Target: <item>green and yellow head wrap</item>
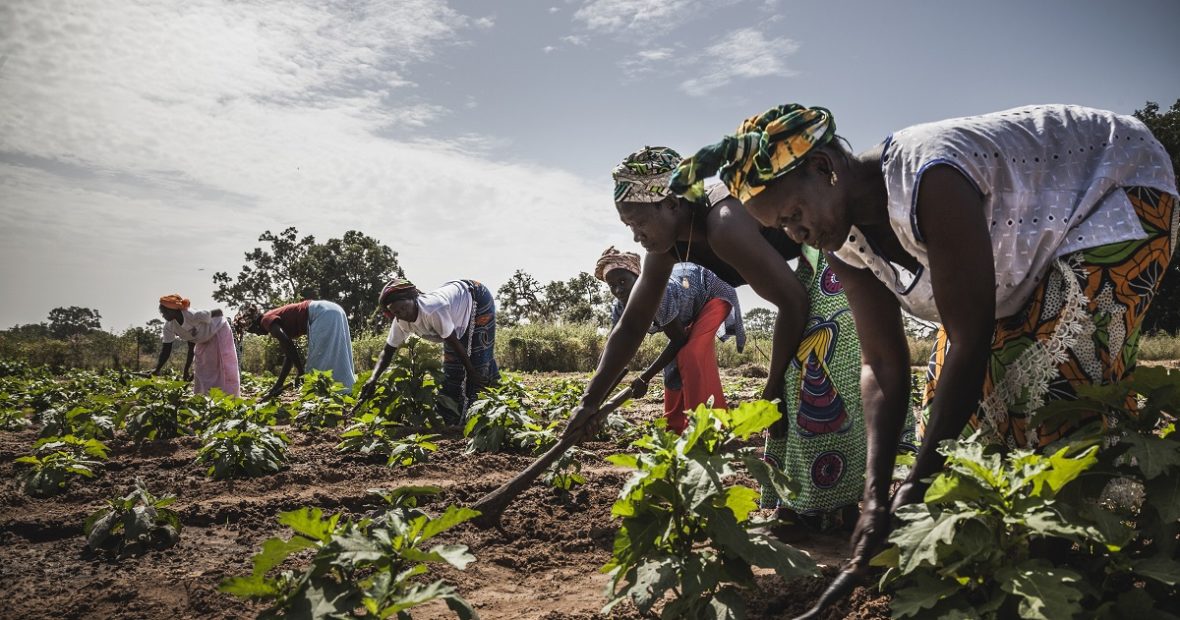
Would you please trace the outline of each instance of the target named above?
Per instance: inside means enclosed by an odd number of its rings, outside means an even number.
[[[796,104],[785,104],[771,109],[760,115],[748,118],[739,127],[736,133],[725,137],[719,142],[701,149],[692,157],[681,162],[672,175],[669,185],[674,193],[686,195],[708,177],[718,174],[733,196],[744,202],[761,192],[769,182],[791,171],[801,163],[808,152],[831,141],[835,134],[835,122],[829,110],[818,107],[809,108]]]
[[[611,173],[615,183],[614,198],[615,202],[657,203],[672,195],[669,183],[673,172],[682,161],[682,157],[673,149],[666,147],[646,147],[627,156]]]

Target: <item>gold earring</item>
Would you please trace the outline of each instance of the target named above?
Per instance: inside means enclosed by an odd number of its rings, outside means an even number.
[[[837,173],[833,170],[831,172],[829,181],[831,186],[835,186],[837,184],[838,178]]]

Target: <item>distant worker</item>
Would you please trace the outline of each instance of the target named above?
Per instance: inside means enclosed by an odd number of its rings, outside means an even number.
[[[442,393],[455,401],[457,412],[443,408],[439,411],[448,423],[457,424],[482,387],[499,383],[500,375],[494,356],[495,340],[495,307],[493,295],[483,284],[473,280],[452,281],[433,291],[422,293],[407,279],[396,279],[386,284],[379,297],[379,306],[387,318],[393,321],[385,347],[370,378],[361,391],[361,399],[367,399],[374,393],[377,380],[393,359],[397,349],[412,334],[443,345],[443,361],[445,377]]]
[[[221,310],[189,311],[190,300],[177,294],[171,294],[159,298],[159,312],[166,321],[162,329],[162,346],[157,365],[152,374],[158,375],[171,355],[174,342],[179,339],[188,342],[188,349],[182,377],[194,380],[194,393],[207,395],[214,387],[230,395],[238,396],[240,392],[239,364],[232,331],[228,322],[222,315]]]
[[[274,386],[263,398],[275,398],[281,391],[293,365],[302,376],[306,371],[294,342],[296,338],[306,335],[308,339],[306,370],[331,371],[334,380],[343,384],[350,392],[356,380],[354,371],[350,329],[345,311],[337,303],[321,300],[306,300],[272,309],[264,313],[257,305],[246,305],[234,320],[239,331],[263,335],[270,335],[278,340],[285,354],[284,364]]]
[[[738,352],[744,350],[745,336],[736,290],[711,271],[694,263],[683,262],[674,265],[648,333],[664,332],[669,343],[646,372],[632,382],[632,397],[640,397],[647,393],[647,380],[661,367],[664,372],[664,413],[669,429],[679,433],[688,425],[684,412],[711,401],[713,407],[723,408],[727,406],[721,383],[714,343],[715,335],[723,340],[735,335]],[[612,326],[618,323],[640,273],[640,257],[634,253],[620,251],[611,246],[598,259],[594,275],[608,285],[616,300],[611,313]]]

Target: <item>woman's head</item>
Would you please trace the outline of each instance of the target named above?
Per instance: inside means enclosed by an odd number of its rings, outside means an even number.
[[[691,216],[691,206],[672,192],[669,187],[671,175],[681,161],[681,157],[675,150],[665,147],[646,147],[629,155],[611,172],[615,182],[614,197],[617,211],[622,222],[632,230],[636,242],[640,244],[649,252],[667,252],[673,247],[679,234],[679,229]],[[696,200],[703,196],[702,183],[683,193],[690,200]]]
[[[640,272],[640,260],[637,254],[629,252],[622,252],[612,246],[603,252],[596,264],[595,277],[605,282],[611,290],[612,295],[625,305]]]
[[[733,195],[742,201],[748,212],[763,225],[782,227],[797,241],[831,249],[838,248],[846,237],[851,222],[842,203],[843,191],[838,182],[839,170],[847,170],[848,156],[835,139],[835,124],[831,113],[822,107],[808,108],[795,104],[785,104],[745,120],[734,134],[713,145],[704,148],[678,166],[670,182],[673,191],[682,191],[717,173]]]
[[[177,294],[171,294],[159,297],[159,311],[162,317],[166,320],[178,320],[183,316],[181,311],[190,307],[190,300]]]
[[[409,322],[416,321],[418,314],[417,298],[420,294],[419,290],[408,280],[403,278],[398,278],[387,283],[379,296],[379,306],[387,319],[398,319]]]
[[[239,334],[252,333],[259,335],[265,335],[266,331],[261,327],[261,320],[263,313],[260,307],[254,304],[246,304],[235,317],[233,321],[234,331]]]

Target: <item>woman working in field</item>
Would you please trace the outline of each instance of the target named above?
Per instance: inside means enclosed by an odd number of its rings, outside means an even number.
[[[942,469],[939,442],[959,436],[967,426],[981,431],[982,440],[1013,448],[1041,448],[1089,420],[1061,427],[1030,427],[1027,416],[1047,400],[1074,398],[1076,386],[1120,381],[1134,368],[1140,324],[1172,256],[1177,233],[1176,180],[1167,154],[1143,124],[1131,117],[1075,106],[1035,106],[908,127],[863,154],[853,155],[833,139],[835,127],[830,111],[790,104],[746,120],[737,132],[683,163],[672,184],[683,189],[716,172],[761,223],[785,228],[795,240],[825,249],[845,287],[863,346],[862,386],[870,445],[863,512],[854,535],[853,570],[863,569],[888,535],[892,510],[924,498],[925,479]],[[942,325],[927,393],[927,412],[920,451],[907,481],[889,498],[894,450],[909,402],[908,350],[902,327],[901,310]]]
[[[452,281],[433,291],[422,293],[408,280],[398,279],[387,284],[379,297],[379,305],[386,317],[393,321],[385,347],[370,378],[361,391],[361,399],[367,399],[373,394],[378,379],[393,359],[397,349],[412,334],[444,345],[443,352],[445,382],[441,392],[456,402],[458,412],[440,410],[447,423],[456,424],[483,386],[497,384],[501,377],[494,357],[495,337],[495,307],[493,295],[485,286],[474,280]]]
[[[264,313],[256,306],[250,305],[244,308],[234,320],[239,331],[271,336],[278,340],[285,355],[284,363],[275,384],[263,398],[274,398],[280,393],[293,366],[297,369],[299,377],[305,373],[305,367],[293,340],[301,336],[307,335],[307,370],[331,371],[333,379],[343,384],[350,392],[355,382],[351,338],[347,317],[342,307],[330,301],[305,300],[272,309]]]
[[[206,311],[189,311],[190,301],[176,293],[159,298],[159,312],[166,322],[162,329],[162,346],[157,365],[152,374],[158,375],[171,355],[174,341],[181,340],[189,343],[183,373],[185,380],[194,379],[194,393],[207,395],[211,389],[216,388],[227,394],[238,396],[240,391],[240,377],[237,353],[231,329],[220,310]]]
[[[734,334],[739,352],[744,348],[745,334],[736,292],[733,287],[705,268],[692,263],[680,263],[674,266],[648,333],[664,332],[669,343],[644,374],[632,382],[632,396],[638,398],[647,393],[647,383],[644,379],[662,368],[664,373],[664,405],[668,428],[680,434],[688,424],[684,412],[711,400],[714,407],[723,408],[727,406],[721,384],[713,338],[719,335],[723,340]],[[606,250],[598,260],[594,276],[605,282],[617,300],[612,309],[612,325],[617,324],[640,273],[640,260],[637,254],[619,251],[612,247]]]
[[[603,355],[568,432],[584,432],[583,421],[593,419],[609,388],[635,353],[655,315],[676,263],[690,262],[708,269],[734,288],[749,283],[758,294],[778,307],[768,379],[762,397],[781,401],[785,419],[777,425],[768,444],[767,459],[784,469],[804,487],[796,497],[785,499],[779,516],[798,523],[797,515],[807,515],[823,527],[838,525],[840,511],[857,503],[864,460],[864,439],[856,371],[857,341],[842,301],[842,291],[816,252],[805,253],[778,228],[762,228],[720,184],[706,190],[698,183],[678,197],[669,188],[670,176],[682,159],[674,150],[662,147],[649,147],[632,154],[614,169],[615,205],[620,218],[646,250],[643,266],[616,327],[610,334]],[[794,274],[786,261],[801,257],[799,272]],[[767,491],[766,502],[777,505],[777,498]]]

